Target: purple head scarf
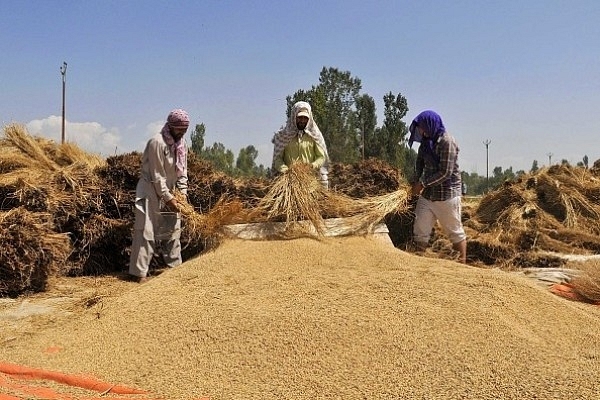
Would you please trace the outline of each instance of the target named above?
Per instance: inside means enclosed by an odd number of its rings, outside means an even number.
[[[176,109],[171,111],[168,116],[167,121],[161,130],[161,134],[167,144],[171,149],[176,158],[176,167],[178,176],[182,176],[187,174],[187,153],[183,137],[176,142],[170,132],[170,127],[188,128],[190,121],[187,111],[180,109]]]
[[[408,143],[411,148],[413,142],[417,142],[421,143],[430,142],[430,146],[431,148],[446,131],[440,115],[431,110],[425,110],[416,116],[412,122],[409,129],[411,134]],[[417,125],[423,129],[429,134],[430,138],[423,138],[417,129]]]
[[[438,140],[446,131],[440,115],[431,110],[425,110],[419,114],[414,119],[409,127],[410,135],[409,142],[408,140],[409,147],[412,147],[413,142],[420,142],[424,147],[425,153],[434,157],[434,159],[438,160],[434,150]],[[428,138],[423,137],[418,131],[417,126],[419,126],[429,134]]]

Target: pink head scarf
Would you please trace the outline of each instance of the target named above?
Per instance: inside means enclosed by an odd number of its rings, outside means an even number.
[[[174,109],[169,114],[166,122],[161,131],[161,134],[165,141],[170,147],[174,155],[175,153],[177,174],[179,176],[187,175],[187,151],[185,145],[185,141],[183,137],[176,142],[170,132],[170,128],[185,128],[189,127],[190,121],[188,113],[182,109]]]

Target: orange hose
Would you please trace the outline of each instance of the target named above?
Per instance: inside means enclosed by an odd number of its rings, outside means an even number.
[[[100,392],[107,392],[119,394],[147,394],[147,391],[135,389],[120,385],[115,385],[95,379],[95,378],[73,375],[22,366],[14,364],[0,362],[0,372],[14,376],[27,377],[37,379],[41,379],[52,380],[56,382]]]
[[[0,400],[22,400],[21,398],[9,395],[3,394],[0,393]]]
[[[35,386],[33,385],[25,385],[14,382],[6,377],[8,376],[0,373],[0,388],[4,388],[12,390],[12,391],[21,393],[27,395],[24,397],[28,398],[32,397],[36,398],[40,398],[52,400],[70,400],[71,398],[67,396],[62,396],[53,390],[53,389]]]

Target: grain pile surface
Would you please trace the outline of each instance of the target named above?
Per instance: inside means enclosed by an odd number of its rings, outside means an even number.
[[[163,399],[295,399],[600,399],[600,308],[559,298],[527,278],[499,270],[468,267],[450,261],[416,257],[372,238],[353,237],[280,241],[225,241],[220,247],[142,284],[124,283],[122,292],[103,299],[102,307],[77,312],[22,335],[4,341],[0,349],[0,360],[69,373],[88,373],[105,380],[147,390]]]

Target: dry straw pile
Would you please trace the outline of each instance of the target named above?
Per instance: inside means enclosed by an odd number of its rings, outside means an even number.
[[[518,266],[528,266],[527,262],[536,257],[545,257],[548,264],[559,262],[551,253],[584,254],[597,253],[600,249],[600,206],[597,201],[600,191],[600,178],[587,168],[562,165],[543,169],[533,174],[523,176],[513,182],[509,182],[482,198],[474,213],[465,223],[471,230],[470,250],[473,257],[485,258],[484,254],[488,253],[488,259],[493,264],[501,262]],[[495,251],[499,257],[489,257]],[[525,251],[530,258],[522,256]]]
[[[68,234],[75,231],[81,215],[90,215],[99,207],[99,182],[92,170],[104,164],[100,158],[88,154],[71,145],[57,146],[46,140],[33,138],[20,125],[9,125],[4,130],[5,136],[0,142],[0,196],[2,200],[0,207],[0,235],[3,239],[3,245],[0,251],[0,295],[14,295],[26,290],[43,290],[48,276],[52,274],[67,274],[70,268],[65,263],[69,257],[77,258],[85,248],[85,244],[74,249]]]
[[[135,192],[141,160],[140,153],[118,155],[104,159],[87,153],[70,143],[60,145],[45,139],[30,136],[22,125],[6,125],[0,144],[0,235],[6,244],[0,252],[0,296],[14,296],[26,291],[42,291],[49,275],[93,275],[124,271],[128,262]],[[387,224],[393,244],[406,249],[410,241],[413,200],[408,197],[409,185],[396,169],[378,160],[366,160],[352,165],[334,164],[330,167],[331,189],[323,190],[311,169],[301,164],[293,165],[288,172],[269,179],[235,178],[214,170],[211,164],[189,153],[189,188],[187,202],[183,202],[183,259],[187,260],[220,243],[223,225],[263,222],[279,222],[285,225],[286,237],[312,236],[322,237],[327,229],[324,222],[331,218],[342,219],[349,232],[366,233],[383,220]],[[556,253],[589,255],[600,251],[600,187],[599,168],[589,169],[564,165],[544,169],[521,177],[498,188],[464,210],[463,220],[469,236],[468,259],[472,265],[489,265],[509,269],[528,267],[561,267],[567,262]],[[453,252],[445,237],[436,229],[429,256],[453,258]],[[155,260],[151,268],[161,268],[160,260]]]

